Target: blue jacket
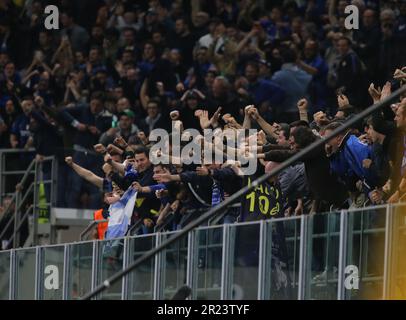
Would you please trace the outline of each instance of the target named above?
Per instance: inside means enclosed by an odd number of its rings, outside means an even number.
[[[360,180],[364,182],[364,191],[368,192],[373,190],[378,184],[377,178],[374,172],[363,167],[363,159],[371,159],[372,155],[372,151],[370,146],[361,142],[355,135],[349,135],[344,138],[343,142],[339,150],[335,154],[331,156],[330,161],[331,170],[345,182],[349,188],[353,190],[356,181]]]
[[[308,97],[308,88],[309,84],[313,77],[304,71],[300,69],[295,65],[290,63],[285,63],[287,64],[283,64],[281,70],[276,72],[272,77],[272,81],[277,84],[285,90],[286,96],[283,102],[277,108],[278,113],[286,112],[297,112],[297,102],[303,98]]]
[[[265,80],[261,79],[254,83],[249,85],[248,90],[254,101],[254,105],[258,105],[268,100],[272,107],[273,106],[277,107],[284,102],[285,96],[285,92],[283,88],[279,85],[270,80]]]

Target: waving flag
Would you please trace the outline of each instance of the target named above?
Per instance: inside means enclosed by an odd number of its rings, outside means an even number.
[[[137,196],[137,192],[133,188],[129,188],[123,195],[119,201],[109,206],[109,217],[108,228],[106,234],[105,239],[112,239],[124,236],[127,231],[129,223],[130,223],[133,210]]]

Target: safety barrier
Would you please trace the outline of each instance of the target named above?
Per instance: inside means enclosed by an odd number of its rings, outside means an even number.
[[[406,240],[406,206],[399,204],[370,207],[359,209],[242,223],[200,227],[190,232],[188,236],[173,244],[142,264],[97,296],[97,299],[169,299],[181,285],[188,284],[192,289],[191,299],[375,299],[406,298],[401,291],[406,271],[402,250]],[[179,231],[127,237],[113,240],[77,242],[61,245],[41,246],[0,252],[0,299],[77,299],[83,296],[112,275],[125,268],[139,257],[173,236]],[[283,228],[287,257],[287,267],[275,252],[275,244],[283,243],[274,234]]]

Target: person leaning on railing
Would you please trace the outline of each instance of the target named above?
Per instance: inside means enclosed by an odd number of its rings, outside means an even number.
[[[391,171],[390,180],[383,189],[385,192],[381,197],[389,203],[395,203],[401,200],[406,190],[406,183],[403,181],[406,173],[406,123],[406,98],[402,98],[399,104],[394,104],[385,108],[381,111],[374,113],[372,117],[372,123],[374,127],[379,127],[385,134],[388,140],[388,151],[391,164]],[[391,85],[388,81],[381,90],[376,88],[371,84],[369,92],[375,103],[379,102],[391,94]],[[395,79],[399,79],[399,71],[397,70],[394,75]],[[399,85],[403,85],[402,80]]]

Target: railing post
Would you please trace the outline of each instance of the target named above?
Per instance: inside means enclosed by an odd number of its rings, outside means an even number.
[[[221,285],[221,295],[220,300],[227,300],[231,299],[229,290],[230,284],[230,269],[232,266],[232,254],[230,246],[231,242],[231,235],[230,224],[223,224],[223,241],[222,262]]]
[[[392,271],[393,261],[393,257],[392,253],[394,252],[393,243],[393,237],[395,237],[394,219],[393,206],[387,203],[386,210],[385,235],[384,261],[383,289],[383,299],[390,299],[391,295]]]
[[[4,154],[0,149],[0,181],[1,185],[0,186],[0,203],[2,203],[3,199],[3,194],[5,191],[5,174],[4,176],[5,168],[3,158]]]
[[[13,248],[18,248],[20,240],[19,233],[17,230],[18,227],[20,222],[20,212],[19,208],[20,204],[20,196],[21,198],[20,191],[16,189],[15,206],[14,221],[13,240]]]
[[[98,280],[99,259],[99,241],[95,240],[94,239],[93,244],[92,267],[92,278],[91,287],[93,291],[95,287],[96,288]],[[97,300],[98,297],[96,296],[92,299]]]
[[[33,244],[34,246],[38,244],[38,194],[39,196],[38,189],[38,163],[36,160],[32,160],[35,161],[34,168],[34,186],[33,207]]]
[[[348,229],[348,214],[350,213],[344,210],[341,210],[340,219],[340,227],[339,250],[339,262],[338,271],[337,300],[345,300],[345,288],[344,284],[345,278],[345,271],[347,256],[347,251]]]
[[[17,283],[16,278],[17,274],[16,261],[16,253],[14,249],[13,248],[10,252],[10,271],[9,280],[10,284],[9,289],[9,300],[15,300],[15,288]]]
[[[130,256],[130,240],[129,236],[124,238],[123,257],[123,270],[128,267]],[[122,294],[121,299],[124,300],[128,300],[129,298],[128,294],[129,282],[130,275],[126,274],[123,278],[122,283]]]
[[[57,186],[58,174],[57,176],[58,168],[58,164],[57,159],[53,156],[51,160],[51,198],[50,205],[51,207],[56,206],[57,202],[58,193],[57,190]]]
[[[258,291],[257,300],[264,300],[268,298],[267,293],[269,292],[268,279],[266,275],[270,273],[267,267],[267,262],[271,256],[268,256],[267,252],[268,252],[269,241],[268,240],[268,223],[264,220],[260,220],[259,254],[258,277]],[[268,222],[272,224],[272,221]],[[272,227],[269,228],[272,230]]]
[[[43,254],[43,247],[37,247],[35,248],[36,252],[35,275],[35,300],[42,300],[43,298],[43,288],[44,284],[43,277],[43,258],[42,260]]]
[[[191,230],[188,235],[188,242],[187,263],[186,284],[192,289],[192,293],[190,299],[194,300],[197,296],[197,288],[196,284],[197,274],[196,261],[197,263],[198,249],[197,242],[198,230]]]
[[[51,215],[53,212],[52,207],[56,207],[58,194],[57,183],[57,175],[58,163],[56,157],[53,156],[51,159],[51,177],[50,190],[49,211],[50,234],[50,241],[51,243],[55,243],[57,242],[56,237],[56,228],[51,222],[52,220]]]
[[[299,260],[299,264],[298,287],[298,300],[302,300],[306,299],[306,289],[309,285],[306,280],[309,278],[307,276],[308,270],[307,266],[309,265],[308,259],[310,254],[308,251],[308,241],[309,237],[308,233],[309,229],[309,223],[310,216],[306,215],[302,215],[300,219],[301,222],[300,227],[300,239]]]
[[[162,289],[163,285],[162,280],[163,278],[161,272],[166,269],[163,268],[163,252],[161,252],[156,255],[155,254],[154,269],[154,281],[153,294],[153,298],[154,300],[158,300],[162,299],[161,294],[162,296]],[[159,232],[155,234],[155,245],[156,247],[160,245],[162,241],[161,237],[163,237],[162,233]]]
[[[70,245],[66,244],[64,246],[64,257],[63,278],[63,286],[62,299],[64,300],[68,300],[69,296],[69,283],[71,279],[71,249]]]

